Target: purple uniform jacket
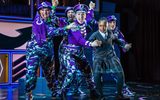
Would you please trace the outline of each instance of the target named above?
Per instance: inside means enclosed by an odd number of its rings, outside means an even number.
[[[86,28],[87,25],[90,27],[88,29],[91,30],[92,30],[90,25],[88,25],[88,23],[92,21],[91,25],[92,24],[96,24],[95,27],[97,24],[98,23],[94,20],[93,22],[94,16],[94,12],[92,9],[88,11],[87,14],[86,22],[82,23],[84,24],[79,24],[76,20],[72,21],[75,22],[77,27],[75,28],[70,29],[69,31],[68,38],[68,42],[69,44],[73,44],[77,46],[81,46],[90,47],[90,42],[85,39],[86,35],[88,32],[88,31],[89,30],[85,29],[85,32],[82,32],[82,28],[80,28],[81,26]],[[63,27],[68,24],[72,22],[68,22],[67,19],[68,18],[59,18],[59,26],[62,27]],[[84,25],[86,26],[83,26]]]
[[[82,33],[81,35],[81,31],[79,27],[78,28],[79,25],[77,21],[75,21],[75,22],[77,26],[76,28],[72,28],[69,33],[68,36],[68,42],[69,44],[73,44],[77,46],[91,47],[90,46],[90,42],[85,39],[83,35]]]

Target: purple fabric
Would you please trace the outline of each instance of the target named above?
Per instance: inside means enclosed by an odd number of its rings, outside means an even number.
[[[88,21],[92,21],[90,20],[94,19],[94,10],[92,9],[90,10],[88,10],[86,20]]]
[[[59,20],[58,26],[61,27],[65,27],[67,24],[68,26],[67,19],[68,18],[62,17],[60,18],[59,18],[58,22]]]
[[[124,40],[125,44],[127,44],[127,42],[125,40],[123,33],[119,31],[118,38]],[[122,48],[123,53],[124,52],[127,52],[126,49]]]
[[[42,45],[45,40],[46,42],[46,37],[47,31],[44,20],[42,19],[38,12],[37,13],[33,22],[32,30],[35,36],[36,40],[38,44],[38,45]],[[47,8],[51,9],[51,3],[47,2],[43,2],[38,6],[38,10],[40,10],[42,8]]]
[[[42,8],[47,8],[52,9],[52,6],[50,2],[42,2],[42,3],[38,5],[38,10],[40,10]]]
[[[109,16],[108,15],[107,20],[108,22],[112,21],[116,21],[118,19],[113,15]]]
[[[37,14],[33,22],[32,30],[34,35],[35,35],[36,40],[38,44],[38,45],[42,45],[42,44],[46,39],[47,30],[44,22],[40,16],[40,15]]]
[[[70,33],[72,33],[68,35],[68,43],[70,44],[74,44],[78,46],[80,46],[91,47],[89,45],[89,41],[87,44],[87,42],[84,38],[79,29],[71,29]]]
[[[85,11],[87,13],[89,9],[87,5],[83,4],[78,4],[74,6],[74,10],[75,12],[80,11]]]

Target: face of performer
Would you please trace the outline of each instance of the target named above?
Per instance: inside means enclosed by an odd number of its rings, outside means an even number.
[[[70,19],[74,19],[75,17],[75,12],[73,10],[69,10],[67,13],[67,18]]]
[[[76,18],[78,22],[78,23],[82,24],[86,19],[86,12],[84,11],[77,11],[76,14]]]
[[[110,30],[114,30],[116,27],[116,21],[112,20],[114,21],[109,21],[108,24],[108,29]]]
[[[104,20],[102,20],[98,22],[98,27],[100,32],[105,33],[107,29],[108,25],[108,22]]]
[[[51,10],[49,8],[43,8],[39,10],[39,11],[41,18],[46,20],[48,17],[49,19],[50,13]]]

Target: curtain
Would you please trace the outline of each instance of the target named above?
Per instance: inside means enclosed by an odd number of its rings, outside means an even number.
[[[121,16],[121,28],[122,30],[125,34],[127,41],[131,42],[133,47],[132,47],[131,51],[130,51],[121,58],[123,67],[124,65],[125,74],[128,80],[131,81],[149,82],[160,83],[160,46],[159,42],[160,34],[159,28],[160,24],[160,0],[131,0],[128,1],[124,0],[126,1],[121,1],[117,2],[117,12],[120,12]]]

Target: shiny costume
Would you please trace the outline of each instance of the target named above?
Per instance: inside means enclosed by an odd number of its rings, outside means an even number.
[[[65,62],[67,74],[66,75],[61,88],[58,92],[58,94],[61,94],[62,92],[66,92],[67,87],[69,87],[71,86],[74,79],[76,75],[76,71],[79,70],[81,71],[84,76],[85,79],[87,83],[87,85],[90,90],[94,90],[96,87],[93,78],[92,72],[88,62],[84,54],[84,47],[90,47],[90,42],[85,40],[87,34],[86,25],[87,27],[87,22],[82,23],[84,24],[79,24],[76,19],[74,22],[75,23],[77,27],[70,30],[69,31],[67,39],[68,39],[67,44],[63,45],[64,51],[63,50],[64,56],[62,57],[66,60]]]
[[[65,51],[64,45],[67,45],[68,44],[67,40],[67,36],[64,36],[59,46],[58,54],[60,66],[59,68],[58,79],[58,83],[59,81],[57,89],[60,89],[63,83],[64,77],[65,77],[67,73],[66,69],[67,71],[66,66]],[[68,18],[62,17],[58,19],[59,21],[59,27],[63,27],[67,25],[68,25],[74,21],[70,20],[66,19]]]
[[[28,41],[26,49],[26,60],[27,64],[26,83],[26,93],[28,93],[35,88],[36,84],[37,76],[37,68],[41,66],[43,70],[43,73],[48,83],[48,87],[53,93],[56,86],[55,66],[54,63],[54,46],[52,40],[54,36],[62,35],[66,35],[67,33],[65,28],[57,28],[56,25],[56,16],[52,13],[49,19],[47,20],[43,20],[37,12],[37,14],[33,22],[31,40]],[[51,4],[47,2],[42,2],[38,9],[40,9],[40,7],[47,7],[51,9]]]
[[[59,49],[59,54],[60,66],[59,79],[60,85],[59,83],[60,88],[63,83],[65,77],[67,73],[67,69],[68,69],[70,68],[65,68],[69,66],[67,62],[70,59],[66,59],[68,55],[69,51],[67,47],[68,44],[69,46],[68,42],[67,37],[64,37],[60,44]],[[93,17],[94,13],[93,10],[89,10],[87,14],[87,22],[89,23],[86,23],[86,22],[80,25],[78,23],[79,28],[81,32],[81,35],[82,33],[85,39],[87,35],[88,38],[90,34],[87,34],[92,31],[93,31],[93,27],[92,29],[93,25],[95,27],[97,26],[97,22],[95,21]],[[80,68],[76,68],[75,74],[76,73],[72,83],[76,83],[74,84],[73,84],[70,86],[67,87],[74,87],[69,89],[73,89],[73,91],[81,92],[80,91],[82,90],[78,90],[81,88],[79,88],[84,81],[83,81],[84,77],[79,69]],[[66,18],[61,18],[59,19],[60,25],[61,27],[69,24],[75,21],[76,20],[69,20]],[[73,10],[73,8],[67,7],[70,8],[65,11],[67,14],[67,10]],[[77,52],[74,54],[81,52],[81,51]],[[81,67],[80,65],[79,67]]]

